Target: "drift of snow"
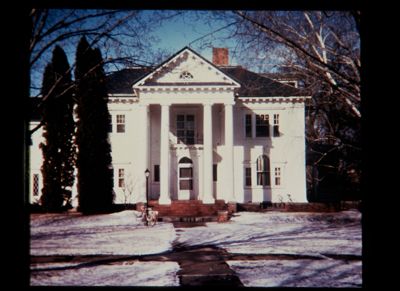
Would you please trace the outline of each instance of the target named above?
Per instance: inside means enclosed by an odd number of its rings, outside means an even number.
[[[356,255],[361,255],[361,214],[357,211],[345,211],[336,213],[298,213],[276,212],[257,213],[251,212],[238,212],[228,223],[209,223],[205,226],[192,228],[182,228],[177,241],[184,245],[214,245],[225,249],[230,253],[255,254],[285,254],[308,255],[320,257],[327,254]]]
[[[362,281],[362,267],[360,261],[352,262],[344,262],[340,260],[279,260],[239,261],[227,261],[228,265],[236,272],[244,286],[249,287],[361,287]]]
[[[132,263],[126,263],[122,265],[102,265],[86,267],[79,267],[79,264],[40,264],[40,269],[48,269],[45,271],[36,272],[36,268],[32,268],[31,277],[31,286],[179,286],[179,279],[176,274],[180,270],[179,265],[175,262],[143,262],[135,261]],[[57,267],[71,267],[63,270],[57,270]],[[56,270],[47,270],[52,268]]]
[[[31,255],[38,256],[61,255],[94,255],[98,254],[107,255],[139,255],[152,254],[164,252],[172,249],[172,242],[175,238],[175,232],[172,224],[163,223],[159,223],[152,227],[145,226],[139,217],[139,212],[135,211],[124,211],[117,213],[86,216],[78,213],[37,215],[32,215],[31,224]]]

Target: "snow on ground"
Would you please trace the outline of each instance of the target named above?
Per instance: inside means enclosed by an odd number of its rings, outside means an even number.
[[[40,264],[40,267],[32,267],[30,286],[122,286],[179,286],[179,277],[176,275],[180,268],[177,262],[143,262],[135,261],[121,265],[109,265],[87,266],[79,267],[79,264],[62,264],[58,263],[48,264]],[[56,270],[61,267],[71,267],[63,270]],[[41,270],[43,271],[38,272],[34,270]],[[54,271],[49,269],[54,268]]]
[[[98,254],[109,255],[139,255],[160,253],[172,249],[172,242],[175,238],[175,232],[172,224],[164,223],[159,223],[152,227],[146,227],[140,219],[138,211],[124,211],[117,213],[85,216],[78,213],[61,214],[33,214],[31,217],[31,255],[37,256],[52,255],[94,255]]]
[[[228,223],[208,223],[204,227],[182,228],[177,242],[187,245],[215,245],[223,248],[232,253],[263,254],[293,254],[310,255],[320,257],[324,254],[340,254],[361,255],[362,246],[361,233],[361,214],[357,211],[345,211],[336,213],[298,213],[276,212],[257,213],[251,212],[238,212]]]
[[[146,227],[140,219],[137,211],[124,211],[119,213],[85,216],[78,213],[58,214],[31,214],[31,255],[37,256],[58,255],[140,255],[160,253],[171,250],[173,241],[189,246],[212,245],[225,249],[230,253],[253,254],[280,254],[311,255],[324,259],[318,260],[299,259],[287,260],[227,261],[245,286],[332,287],[352,287],[361,285],[361,260],[351,261],[329,259],[323,255],[361,255],[362,244],[361,235],[361,214],[357,211],[346,211],[335,213],[300,213],[268,212],[264,213],[244,212],[236,213],[229,222],[223,223],[212,222],[200,227],[180,228],[178,234],[171,223],[158,223],[153,227]],[[180,266],[175,262],[129,262],[88,266],[78,262],[41,264],[31,265],[31,285],[59,285],[100,286],[104,285],[123,286],[179,286],[177,275]]]
[[[361,287],[362,281],[362,268],[361,261],[343,263],[345,262],[338,260],[302,260],[279,260],[239,261],[227,261],[228,265],[235,271],[243,284],[247,287],[342,287]]]

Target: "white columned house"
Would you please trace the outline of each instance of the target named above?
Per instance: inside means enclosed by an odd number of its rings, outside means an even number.
[[[130,203],[145,202],[146,181],[144,170],[150,169],[149,186],[150,199],[167,206],[176,200],[199,200],[205,204],[211,204],[217,201],[245,203],[274,202],[285,201],[306,202],[305,129],[304,106],[308,97],[299,89],[250,71],[240,66],[231,66],[228,62],[228,50],[215,48],[213,62],[208,61],[190,48],[186,47],[155,68],[127,68],[110,74],[107,83],[109,94],[109,110],[113,120],[109,135],[112,151],[112,160],[114,172],[114,191],[116,195],[115,203]],[[40,130],[34,133],[31,149],[31,203],[40,200],[42,180],[40,171],[42,156],[39,146],[42,137]],[[73,195],[77,195],[75,187]]]

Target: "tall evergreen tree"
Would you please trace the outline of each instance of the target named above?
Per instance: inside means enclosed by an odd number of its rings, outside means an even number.
[[[44,73],[42,91],[43,96],[48,95],[47,101],[43,103],[43,112],[44,127],[43,135],[45,142],[40,145],[42,150],[44,161],[41,169],[43,177],[43,185],[41,201],[42,206],[48,211],[61,211],[65,206],[70,205],[71,189],[74,179],[75,146],[73,142],[73,138],[75,127],[73,116],[73,100],[72,83],[70,69],[66,55],[61,47],[57,46],[54,49],[51,63],[47,65]]]
[[[96,213],[109,211],[114,199],[113,192],[113,178],[111,168],[111,148],[108,138],[109,118],[109,113],[107,105],[108,97],[105,82],[105,76],[102,57],[99,49],[92,49],[89,45],[85,37],[80,40],[77,48],[75,77],[77,84],[76,90],[77,110],[77,115],[78,119],[77,124],[76,143],[78,147],[77,163],[78,177],[78,186],[79,210],[84,213]]]

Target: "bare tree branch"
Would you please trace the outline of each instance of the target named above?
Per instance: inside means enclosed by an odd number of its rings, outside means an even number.
[[[342,78],[358,85],[361,83],[358,80],[350,78],[350,77],[343,74],[334,67],[329,64],[327,64],[311,54],[303,48],[280,32],[273,29],[262,24],[247,16],[244,12],[240,11],[234,11],[234,13],[238,15],[242,18],[250,22],[258,28],[277,37],[279,39],[297,51],[301,52],[303,54],[316,62],[322,66],[333,72]]]

